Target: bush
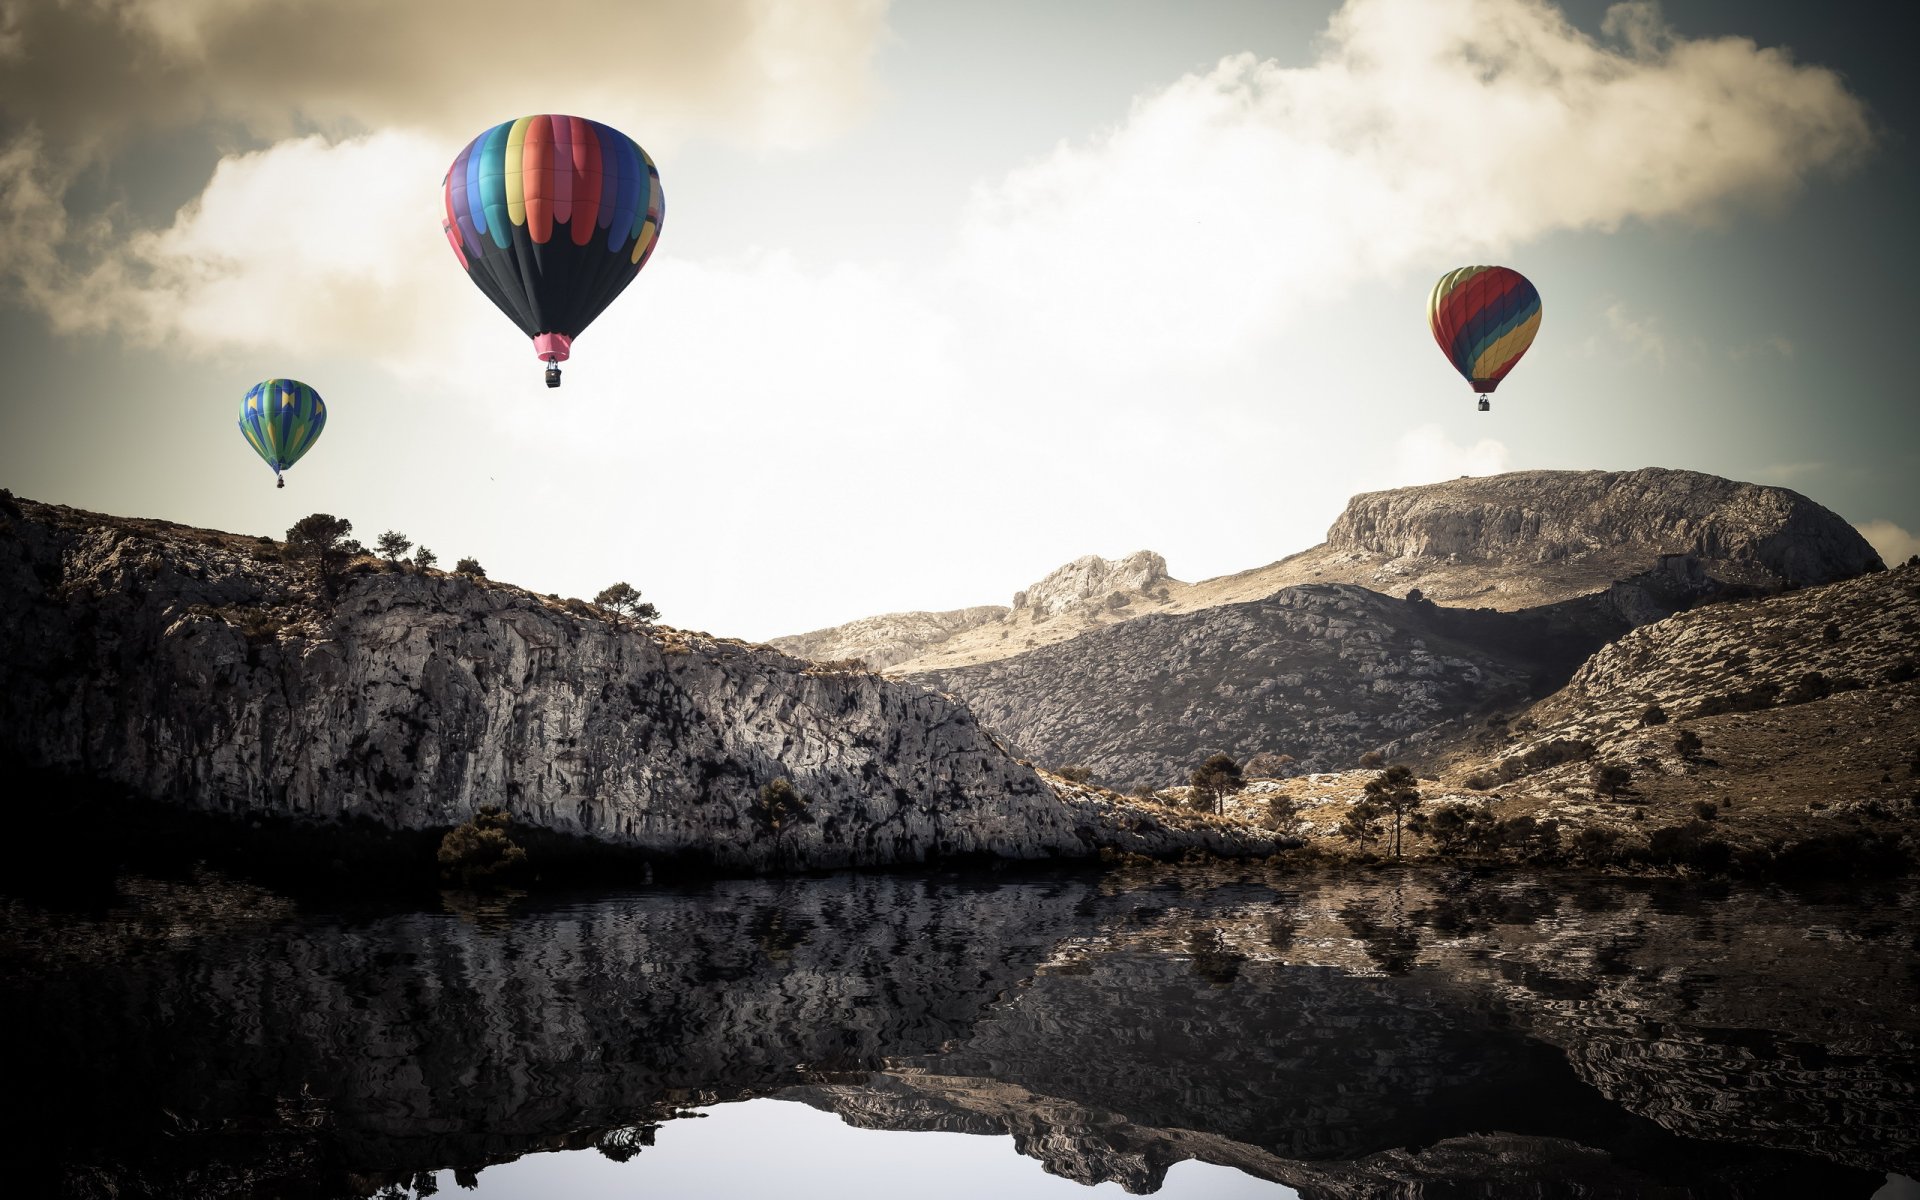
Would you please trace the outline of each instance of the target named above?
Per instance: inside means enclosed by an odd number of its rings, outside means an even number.
[[[1268,751],[1256,754],[1245,763],[1242,769],[1244,777],[1253,778],[1284,778],[1296,761],[1292,755]]]
[[[1657,704],[1651,704],[1643,711],[1640,717],[1640,723],[1644,726],[1656,726],[1666,724],[1669,719],[1668,714]]]
[[[1463,781],[1463,786],[1471,790],[1480,791],[1488,791],[1498,786],[1498,780],[1491,776],[1481,773],[1476,773]]]
[[[1610,798],[1616,797],[1619,791],[1631,784],[1632,772],[1628,767],[1619,764],[1605,763],[1596,766],[1593,772],[1592,781],[1596,791],[1603,792]]]
[[[1680,757],[1689,761],[1697,759],[1703,751],[1703,742],[1696,732],[1689,729],[1680,729],[1674,741],[1673,748]]]
[[[1075,764],[1058,767],[1052,773],[1061,778],[1074,783],[1086,783],[1092,778],[1092,770],[1084,765]]]
[[[1703,800],[1694,802],[1692,810],[1697,818],[1702,821],[1711,822],[1717,818],[1719,808],[1714,802]]]
[[[1696,819],[1679,826],[1669,826],[1654,830],[1649,838],[1648,854],[1655,862],[1691,866],[1713,872],[1724,872],[1732,861],[1732,848],[1728,843],[1712,836],[1713,828],[1708,822]]]
[[[1266,826],[1279,833],[1291,834],[1298,828],[1300,803],[1292,797],[1282,794],[1276,794],[1268,797]]]
[[[1613,860],[1617,855],[1617,844],[1620,836],[1618,831],[1606,826],[1588,826],[1581,829],[1571,841],[1570,850],[1576,859],[1589,865],[1597,865]]]
[[[437,555],[425,546],[420,546],[414,556],[414,564],[416,568],[423,571],[434,567],[437,562]]]
[[[1695,719],[1724,714],[1758,711],[1772,707],[1781,692],[1779,685],[1771,682],[1762,682],[1744,690],[1725,693],[1707,698],[1696,708],[1692,715]]]
[[[1823,640],[1828,643],[1836,643],[1840,641],[1842,636],[1842,631],[1839,623],[1830,621],[1824,627],[1822,633]]]
[[[1779,699],[1784,706],[1805,703],[1825,698],[1835,690],[1832,682],[1823,672],[1813,671],[1804,674],[1791,685]]]
[[[1522,754],[1502,760],[1498,769],[1502,781],[1508,782],[1562,763],[1584,761],[1590,759],[1596,750],[1591,742],[1575,739],[1554,739],[1532,748]]]
[[[1126,593],[1119,591],[1114,591],[1106,598],[1105,606],[1108,611],[1119,611],[1129,606],[1132,600]]]
[[[482,806],[469,822],[451,829],[443,838],[437,853],[443,881],[471,888],[501,886],[520,873],[526,862],[526,851],[509,837],[510,816],[497,806]]]
[[[454,573],[477,578],[486,578],[487,573],[480,563],[476,559],[469,557],[463,557],[456,562]]]
[[[1406,601],[1411,604],[1418,604],[1424,600],[1424,595],[1422,590],[1416,587],[1408,590],[1405,597]]]
[[[1385,763],[1385,757],[1380,751],[1371,750],[1362,754],[1358,761],[1360,767],[1367,769],[1378,769]]]

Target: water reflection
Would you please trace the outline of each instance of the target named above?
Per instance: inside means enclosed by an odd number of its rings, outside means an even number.
[[[1130,889],[1081,877],[1003,884],[897,876],[719,884],[704,890],[370,916],[319,916],[223,882],[135,883],[115,910],[81,915],[10,900],[0,941],[0,1014],[11,1032],[0,1066],[29,1109],[14,1125],[15,1175],[51,1173],[67,1193],[91,1196],[406,1195],[545,1150],[595,1151],[646,1179],[649,1149],[718,1104],[764,1096],[813,1107],[856,1129],[1007,1135],[1033,1171],[1152,1193],[1174,1164],[1194,1159],[1319,1196],[1485,1194],[1872,1195],[1891,1171],[1920,1175],[1914,1117],[1920,1086],[1920,902],[1911,890],[1842,898],[1668,884],[1405,875],[1264,882],[1169,878]]]

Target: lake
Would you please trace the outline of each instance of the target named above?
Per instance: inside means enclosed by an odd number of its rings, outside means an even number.
[[[126,878],[106,904],[0,898],[0,1012],[8,1034],[0,1060],[13,1104],[7,1177],[40,1194],[88,1196],[705,1196],[1015,1196],[1322,1197],[1471,1195],[1913,1197],[1920,1170],[1920,890],[1912,882],[1816,892],[1692,882],[1406,872],[1243,876],[1171,869],[1147,876],[890,874],[747,881],[555,899],[446,897],[431,911],[294,902],[218,877]]]

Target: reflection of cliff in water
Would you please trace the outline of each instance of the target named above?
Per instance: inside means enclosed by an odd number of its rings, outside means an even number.
[[[1557,1180],[1603,1196],[1668,1185],[1682,1195],[1869,1194],[1886,1169],[1915,1173],[1916,1033],[1912,897],[1825,908],[1758,891],[1716,894],[1652,885],[1341,881],[1110,891],[1080,880],[977,887],[891,876],[717,885],[696,893],[625,896],[547,910],[344,919],[72,918],[12,904],[0,948],[0,1012],[17,1038],[3,1065],[16,1094],[42,1098],[14,1134],[56,1160],[82,1194],[225,1195],[304,1178],[312,1194],[368,1193],[426,1170],[482,1166],[529,1152],[596,1145],[615,1158],[643,1154],[657,1125],[692,1107],[754,1095],[783,1095],[875,1128],[1005,1132],[1057,1174],[1151,1191],[1174,1161],[1198,1156],[1321,1195],[1508,1191]]]

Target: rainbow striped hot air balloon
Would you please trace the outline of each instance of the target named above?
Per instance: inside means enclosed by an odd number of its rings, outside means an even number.
[[[477,287],[533,339],[538,357],[548,363],[547,386],[560,386],[559,363],[570,356],[571,343],[631,282],[652,254],[663,219],[664,199],[658,171],[650,157],[631,138],[601,123],[577,117],[545,114],[504,122],[479,135],[456,157],[445,179],[445,233],[459,261]]]
[[[1430,294],[1428,309],[1430,328],[1437,343],[1458,372],[1480,393],[1479,410],[1490,409],[1487,393],[1491,393],[1530,347],[1540,326],[1542,309],[1539,293],[1524,276],[1503,266],[1468,266],[1451,271],[1441,277]]]
[[[326,404],[312,387],[297,380],[275,378],[263,381],[250,389],[242,401],[238,425],[247,442],[275,473],[278,487],[285,487],[281,473],[294,465],[317,441],[326,423]]]

